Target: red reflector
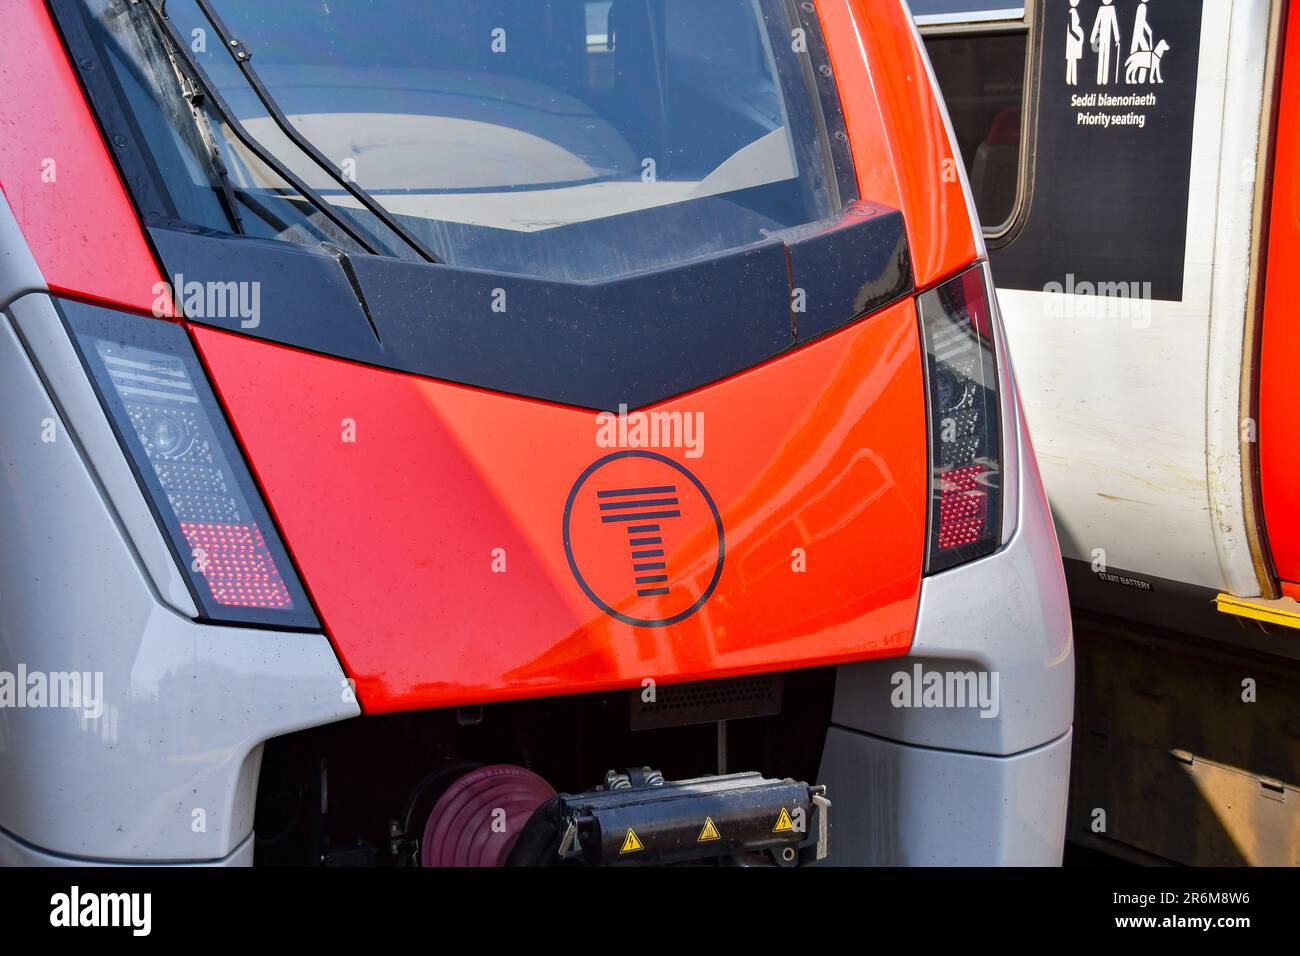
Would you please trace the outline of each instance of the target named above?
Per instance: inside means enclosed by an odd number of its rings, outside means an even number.
[[[214,599],[221,604],[230,606],[280,609],[292,607],[292,599],[268,550],[260,530],[256,525],[181,522],[180,527],[195,557],[196,570],[204,575]]]
[[[986,525],[988,513],[988,495],[979,483],[986,470],[981,464],[953,470],[942,476],[942,487],[939,509],[938,545],[942,548],[953,548],[970,544],[980,539]]]

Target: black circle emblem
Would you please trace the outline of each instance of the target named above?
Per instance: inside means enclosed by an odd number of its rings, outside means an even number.
[[[655,451],[625,450],[608,454],[588,466],[574,483],[564,507],[562,535],[571,573],[589,599],[609,616],[633,626],[660,627],[676,624],[697,612],[714,592],[722,573],[726,546],[720,511],[702,482],[683,465]]]

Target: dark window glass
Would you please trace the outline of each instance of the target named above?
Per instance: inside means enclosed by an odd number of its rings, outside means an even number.
[[[1020,148],[1027,42],[1026,32],[999,34],[979,34],[933,35],[926,38],[926,47],[943,94],[970,180],[979,216],[985,229],[996,229],[1005,225],[1014,212],[1020,176]]]
[[[805,64],[789,43],[792,25],[782,0],[334,0],[212,0],[230,32],[252,52],[251,64],[294,127],[444,261],[458,265],[557,278],[589,279],[629,272],[763,241],[770,232],[825,218],[835,212],[831,170],[819,142],[820,106],[805,79]],[[249,132],[304,182],[376,234],[388,234],[369,212],[282,135],[193,0],[170,0],[166,11],[182,37],[195,38],[190,51]],[[129,0],[88,0],[131,72],[134,105],[146,90],[164,104],[161,114],[173,126],[187,120],[164,56],[143,57],[139,33],[152,27]],[[249,220],[268,222],[290,192],[208,109],[211,133]],[[158,162],[170,191],[212,190],[210,176],[199,161]],[[311,240],[297,218],[279,212],[280,221],[251,231]],[[210,199],[176,201],[189,214],[216,214]],[[205,134],[178,132],[169,148],[181,155]],[[411,254],[394,242],[393,255]]]

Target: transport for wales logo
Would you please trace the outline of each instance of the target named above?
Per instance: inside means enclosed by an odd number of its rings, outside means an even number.
[[[569,565],[581,589],[602,611],[627,624],[650,627],[667,626],[688,618],[703,606],[715,589],[722,571],[725,548],[721,515],[703,483],[685,467],[660,453],[627,449],[603,457],[587,468],[574,484],[563,511],[563,539]]]

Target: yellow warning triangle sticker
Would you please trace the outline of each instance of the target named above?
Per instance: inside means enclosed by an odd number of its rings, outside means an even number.
[[[721,835],[710,817],[706,817],[705,823],[697,839],[697,843],[700,843],[719,840]]]
[[[782,808],[778,819],[773,829],[773,832],[789,832],[794,830],[792,819],[790,815],[786,809]]]
[[[626,834],[625,839],[619,853],[624,854],[640,851],[645,848],[642,843],[635,833],[633,829],[629,827]]]

